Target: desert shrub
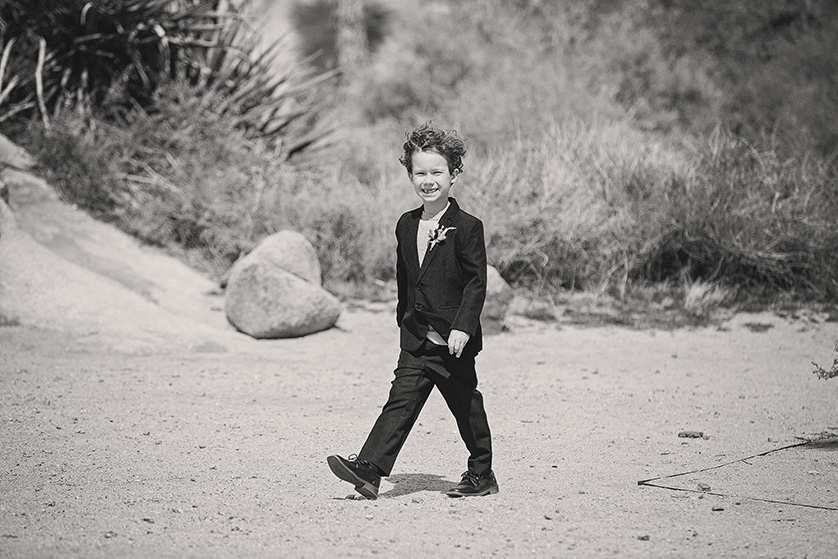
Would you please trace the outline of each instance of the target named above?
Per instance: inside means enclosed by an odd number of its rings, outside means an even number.
[[[666,214],[656,241],[642,257],[641,276],[655,280],[674,277],[685,269],[689,277],[749,288],[761,287],[773,292],[797,288],[816,291],[825,296],[834,296],[836,287],[832,271],[838,263],[834,247],[838,241],[838,231],[834,226],[834,216],[838,210],[838,195],[835,191],[835,168],[828,163],[814,157],[809,159],[781,159],[772,145],[756,146],[720,128],[697,150],[698,159],[693,176],[671,181],[654,196]]]
[[[254,240],[267,233],[266,217],[272,212],[263,205],[269,190],[292,180],[293,171],[261,143],[248,140],[232,120],[200,106],[199,97],[181,95],[183,86],[172,85],[161,87],[155,95],[156,112],[134,111],[126,115],[122,127],[98,121],[95,128],[77,124],[71,117],[59,119],[51,130],[33,129],[29,142],[41,161],[49,161],[48,178],[65,198],[103,219],[115,222],[119,227],[148,243],[190,251],[202,257],[213,272],[219,272],[252,247]]]
[[[78,118],[70,116],[56,118],[50,131],[38,126],[30,127],[27,133],[19,138],[37,158],[48,180],[58,191],[62,198],[78,206],[100,220],[111,221],[122,200],[115,186],[119,184],[119,161],[128,155],[121,151],[119,138],[124,136],[119,129],[109,129],[109,133],[97,133]]]
[[[646,139],[625,121],[587,123],[578,118],[551,123],[547,131],[536,141],[521,141],[480,157],[467,170],[477,177],[468,177],[469,202],[487,222],[489,257],[506,278],[519,284],[554,291],[561,288],[604,290],[613,287],[622,292],[648,237],[646,230],[656,227],[656,222],[644,223],[634,210],[633,200],[642,199],[661,187],[672,174],[687,173],[686,166],[677,153]]]
[[[325,206],[302,208],[306,215],[297,219],[297,227],[317,248],[323,272],[324,284],[337,290],[341,284],[360,285],[370,285],[377,280],[382,281],[393,279],[394,273],[392,233],[388,231],[389,227],[382,227],[381,223],[389,221],[389,216],[381,221],[376,220],[378,212],[366,210],[376,207],[372,196],[366,195],[351,201],[346,200]]]

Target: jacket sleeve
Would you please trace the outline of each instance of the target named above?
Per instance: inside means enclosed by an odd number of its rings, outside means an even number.
[[[397,296],[396,321],[398,326],[401,327],[402,320],[406,311],[407,299],[407,279],[406,264],[402,255],[402,242],[399,233],[399,226],[398,224],[396,229],[397,247],[397,262],[396,266]]]
[[[458,256],[465,284],[462,299],[459,310],[450,328],[463,331],[473,337],[477,333],[480,323],[479,319],[485,301],[487,285],[487,261],[483,225],[481,221],[477,220],[468,230],[468,234],[459,237]]]

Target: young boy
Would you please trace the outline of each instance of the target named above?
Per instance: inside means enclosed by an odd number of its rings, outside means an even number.
[[[499,491],[492,469],[491,437],[481,393],[477,389],[475,357],[482,348],[480,317],[485,298],[487,265],[482,221],[460,209],[449,193],[462,170],[465,147],[454,131],[444,131],[429,122],[408,133],[401,160],[422,206],[401,216],[396,227],[398,299],[396,317],[400,332],[400,355],[388,399],[359,454],[348,459],[335,455],[327,457],[328,466],[337,477],[354,485],[357,492],[369,499],[377,499],[381,477],[390,475],[396,458],[431,391],[436,385],[456,419],[460,434],[469,452],[468,467],[459,484],[446,493],[453,497],[489,495]]]

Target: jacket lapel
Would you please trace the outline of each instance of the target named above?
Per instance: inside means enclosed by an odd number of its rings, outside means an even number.
[[[450,227],[453,219],[459,208],[455,199],[450,198],[450,205],[439,221],[439,225],[443,227]],[[426,253],[420,268],[419,270],[418,279],[421,279],[428,268],[435,255],[439,250],[440,246],[437,245],[432,248],[430,246]],[[415,240],[418,230],[418,219],[413,232],[413,237]],[[416,254],[416,260],[418,264],[418,251],[414,249],[414,254]]]
[[[420,265],[418,258],[418,250],[417,243],[418,227],[422,212],[422,206],[411,212],[411,219],[408,223],[404,234],[405,252],[407,263],[412,269],[418,269]]]

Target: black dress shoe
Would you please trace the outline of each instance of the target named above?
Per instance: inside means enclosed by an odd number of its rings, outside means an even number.
[[[447,495],[451,497],[478,496],[482,496],[499,493],[499,488],[494,473],[490,471],[488,474],[480,475],[470,471],[466,471],[462,476],[462,480],[458,485],[447,492]]]
[[[337,455],[332,455],[327,457],[327,462],[332,472],[339,478],[354,485],[356,491],[366,498],[372,500],[377,499],[378,495],[381,478],[376,469],[369,461],[358,459],[356,455],[352,455],[347,459]]]

